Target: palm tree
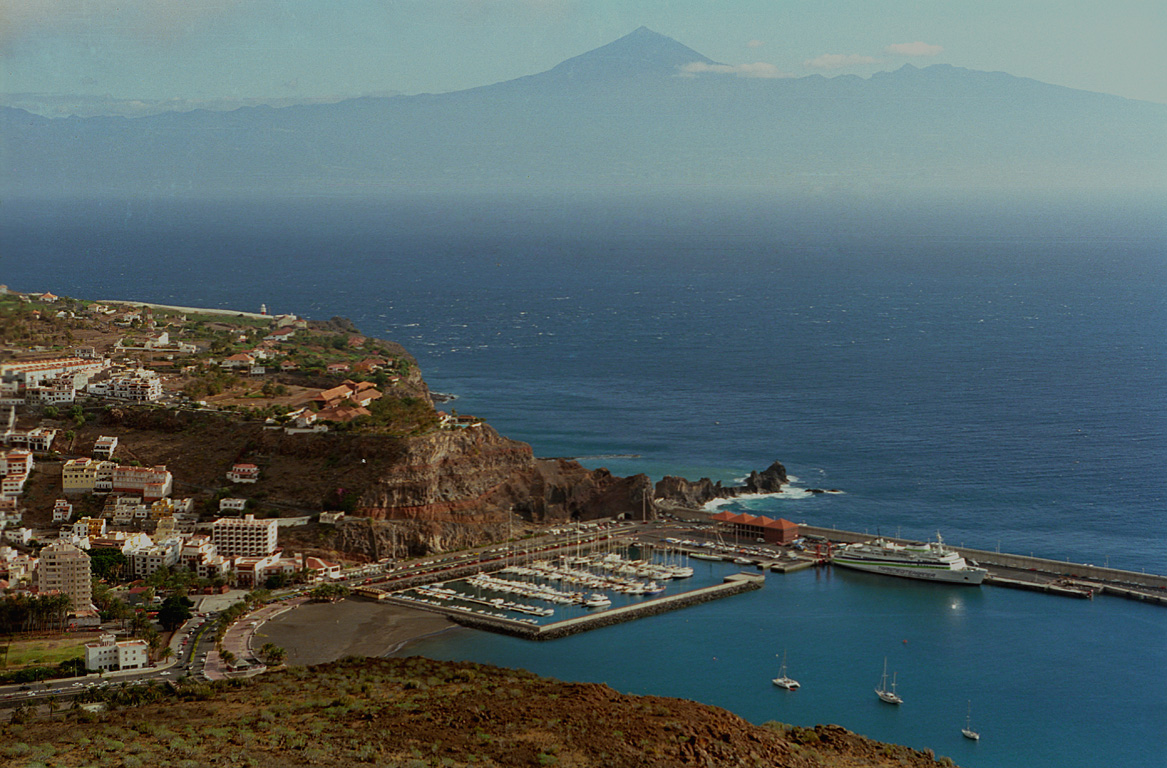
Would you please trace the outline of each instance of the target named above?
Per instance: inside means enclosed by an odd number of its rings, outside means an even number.
[[[270,666],[277,666],[282,663],[286,656],[286,650],[268,641],[261,647],[259,653],[260,657]]]

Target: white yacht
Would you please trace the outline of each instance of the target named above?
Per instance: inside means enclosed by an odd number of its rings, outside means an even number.
[[[584,606],[588,608],[603,608],[611,605],[611,600],[605,595],[601,593],[594,593],[584,600]]]

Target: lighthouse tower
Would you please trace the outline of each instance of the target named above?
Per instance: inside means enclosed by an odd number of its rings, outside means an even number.
[[[267,311],[266,304],[261,304],[260,310],[260,314],[265,315],[267,315]]]

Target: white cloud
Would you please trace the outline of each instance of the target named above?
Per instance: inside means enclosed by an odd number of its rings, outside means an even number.
[[[894,44],[888,46],[885,50],[887,53],[907,56],[921,56],[926,57],[935,56],[943,51],[943,47],[939,45],[935,45],[917,41],[917,42]]]
[[[750,48],[757,48],[765,46],[765,42],[757,39],[753,39],[747,42],[747,46]]]
[[[759,62],[736,65],[710,64],[702,62],[693,62],[680,67],[682,74],[691,77],[700,74],[725,74],[748,78],[759,78],[772,79],[793,77],[793,75],[783,72],[771,63]]]
[[[824,54],[812,59],[805,60],[803,65],[808,68],[830,70],[854,66],[874,64],[880,63],[878,58],[856,54]]]

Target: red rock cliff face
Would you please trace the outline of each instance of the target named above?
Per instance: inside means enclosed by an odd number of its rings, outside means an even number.
[[[514,478],[533,471],[534,462],[531,447],[527,444],[502,437],[488,425],[482,425],[465,429],[442,430],[404,441],[394,462],[381,470],[374,481],[363,489],[359,506],[361,515],[376,519],[439,520],[465,520],[469,517],[498,517],[507,510],[502,498],[495,498],[499,490]]]
[[[629,478],[614,477],[606,469],[588,470],[576,462],[562,459],[534,459],[530,445],[502,437],[486,424],[473,428],[441,431],[406,441],[393,463],[381,470],[375,481],[363,491],[358,513],[374,519],[477,523],[504,521],[511,512],[534,522],[595,518],[622,515],[652,517],[652,484],[644,474]]]

